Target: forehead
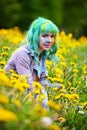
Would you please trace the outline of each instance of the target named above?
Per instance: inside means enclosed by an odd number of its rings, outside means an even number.
[[[43,33],[40,35],[44,35],[51,36],[55,34],[51,33],[45,33],[47,32]]]

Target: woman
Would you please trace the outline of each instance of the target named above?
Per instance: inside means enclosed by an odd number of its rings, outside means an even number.
[[[47,76],[48,76],[46,67],[45,60],[51,60],[58,61],[58,59],[55,54],[56,54],[57,50],[57,48],[56,37],[59,31],[56,25],[51,21],[47,19],[40,17],[33,21],[28,31],[26,38],[26,45],[24,45],[18,48],[13,54],[9,60],[6,66],[5,65],[5,70],[7,71],[12,70],[16,71],[19,75],[26,75],[28,76],[28,80],[27,82],[29,83],[30,87],[28,90],[28,93],[33,87],[33,82],[35,81],[39,81],[43,87],[42,94],[43,92],[46,96],[46,97],[43,101],[43,107],[47,108],[47,103],[48,99],[47,97],[46,86],[49,86],[48,79],[47,81]]]

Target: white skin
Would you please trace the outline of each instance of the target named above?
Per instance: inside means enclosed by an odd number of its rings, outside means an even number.
[[[49,50],[52,46],[54,43],[54,41],[55,37],[53,33],[43,33],[45,34],[41,34],[39,38],[39,51],[40,53],[45,50]]]

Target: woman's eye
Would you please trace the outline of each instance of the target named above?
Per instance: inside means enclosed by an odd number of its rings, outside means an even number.
[[[45,37],[49,36],[46,34],[41,35],[44,37]]]
[[[54,38],[56,36],[52,35],[51,34],[51,38]]]
[[[55,36],[54,35],[44,34],[43,33],[42,37],[47,37],[54,38]]]

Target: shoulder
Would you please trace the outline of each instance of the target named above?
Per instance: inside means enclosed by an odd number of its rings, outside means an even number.
[[[31,56],[28,51],[28,47],[25,45],[20,47],[16,50],[15,51],[13,54],[14,57],[16,57],[16,59],[21,59],[30,60]]]
[[[27,48],[25,45],[23,46],[22,46],[16,49],[13,53],[13,55],[15,55],[19,56],[21,53],[21,55],[26,54],[28,53],[26,53],[28,49]]]

